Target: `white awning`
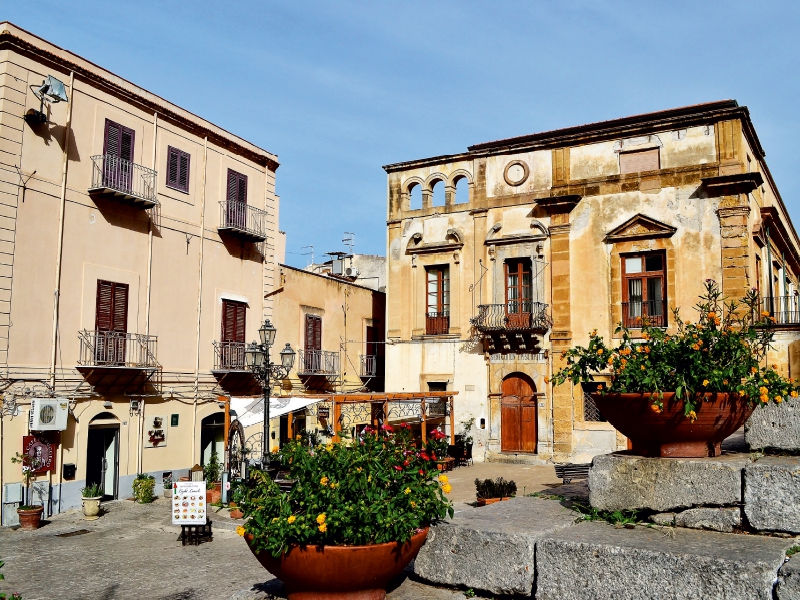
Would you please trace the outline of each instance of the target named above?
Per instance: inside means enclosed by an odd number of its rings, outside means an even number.
[[[263,398],[241,397],[232,397],[230,404],[232,418],[236,417],[245,428],[263,421]],[[279,403],[281,404],[288,398],[272,399],[270,409],[270,419],[291,413],[321,401],[324,398],[312,398],[300,396],[301,397],[290,397],[288,404],[278,409],[274,406]]]

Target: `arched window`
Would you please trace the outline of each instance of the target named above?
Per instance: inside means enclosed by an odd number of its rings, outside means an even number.
[[[442,180],[438,180],[433,183],[432,188],[432,206],[445,206],[445,185]]]
[[[469,202],[469,183],[467,177],[461,177],[456,181],[455,192],[455,204],[465,203]]]
[[[422,189],[420,184],[414,183],[409,188],[409,196],[410,200],[409,207],[410,210],[417,210],[422,208]]]

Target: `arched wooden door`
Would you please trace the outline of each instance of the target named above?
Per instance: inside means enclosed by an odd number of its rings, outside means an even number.
[[[502,383],[501,414],[501,452],[518,452],[535,453],[537,442],[537,409],[535,385],[530,377],[522,373],[512,373],[505,378]]]

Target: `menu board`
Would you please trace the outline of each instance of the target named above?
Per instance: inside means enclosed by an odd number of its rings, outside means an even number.
[[[172,506],[172,523],[176,525],[205,525],[207,520],[206,491],[206,481],[179,481],[173,483]]]

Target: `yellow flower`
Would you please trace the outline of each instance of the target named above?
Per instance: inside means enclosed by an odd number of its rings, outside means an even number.
[[[363,471],[362,467],[357,467],[357,472],[360,473]]]
[[[415,501],[411,501],[410,504],[411,508],[415,508],[417,507],[417,503]]]
[[[613,365],[614,360],[613,356],[608,358],[607,364],[611,365],[612,363]]]
[[[326,514],[324,513],[322,513],[318,515],[316,519],[316,522],[321,525],[326,522]]]
[[[407,495],[410,494],[411,491],[409,487],[405,488],[404,493],[405,494]]]
[[[368,480],[366,481],[371,482],[372,480],[372,478],[370,474],[368,477]]]
[[[452,490],[452,486],[449,484],[444,484],[442,487],[442,489],[445,494],[449,494]]]
[[[327,525],[326,523],[322,523],[318,526],[318,530],[323,533],[325,533],[327,530]]]
[[[705,379],[702,384],[704,386],[702,387],[707,387],[709,384],[710,383],[709,380]]]
[[[643,365],[640,366],[640,367],[642,371],[646,370],[645,366]]]
[[[440,474],[438,478],[439,481],[444,484],[448,483],[449,481],[448,477],[444,474]]]
[[[748,393],[744,390],[741,390],[738,392],[740,397],[745,397],[747,394]]]
[[[598,329],[594,329],[590,334],[591,337],[595,337],[597,334]]]
[[[697,420],[697,416],[695,411],[691,410],[687,415],[691,422],[693,422]]]
[[[242,526],[240,525],[236,527],[236,533],[240,536],[244,536],[245,534],[245,528]]]
[[[651,410],[653,410],[657,414],[662,412],[662,407],[657,404],[652,404],[651,406]]]
[[[794,398],[798,397],[798,392],[795,390],[790,393],[791,397]]]
[[[331,482],[329,486],[331,489],[335,489],[336,488],[338,484],[334,482]]]
[[[602,355],[604,352],[605,351],[601,348],[602,349],[598,349],[597,352],[598,355]]]
[[[767,311],[761,311],[761,315],[762,317],[766,317],[770,316],[770,313]]]
[[[780,396],[775,396],[774,399],[776,403],[781,403],[782,401],[782,397]]]
[[[275,453],[279,452],[279,446],[274,446],[272,450],[273,453]]]
[[[636,350],[637,353],[641,353],[642,351],[642,347],[637,345]]]
[[[296,517],[293,515],[291,515],[287,518],[287,522],[290,524],[294,523],[296,521]]]
[[[760,398],[759,398],[762,403],[766,403],[769,401],[769,397],[765,395],[761,395]]]
[[[297,440],[301,440],[302,438],[303,437],[299,434],[297,434],[295,439]]]
[[[332,451],[334,446],[333,445],[332,443],[328,443],[325,448],[328,452]]]
[[[768,390],[767,388],[762,386],[762,387],[759,388],[759,391],[760,395],[766,395],[768,394]]]
[[[320,480],[320,484],[323,486],[327,486],[329,479],[327,476],[323,476]]]

